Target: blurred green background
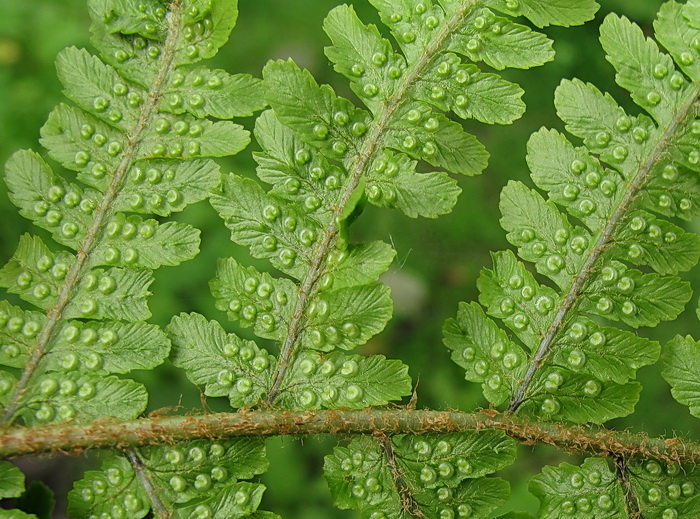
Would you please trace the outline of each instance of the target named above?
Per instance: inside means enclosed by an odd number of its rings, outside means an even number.
[[[597,41],[598,27],[605,14],[614,11],[638,22],[648,35],[661,0],[598,0],[604,5],[595,20],[583,27],[545,30],[555,41],[556,61],[531,71],[508,71],[503,75],[523,86],[528,109],[523,119],[508,127],[489,127],[469,122],[465,126],[485,144],[492,155],[488,170],[479,178],[460,178],[463,192],[454,213],[436,220],[412,220],[395,211],[367,209],[352,230],[355,240],[381,239],[392,243],[397,251],[397,261],[383,279],[392,287],[396,316],[385,331],[363,348],[365,353],[380,353],[408,364],[417,387],[419,407],[471,410],[486,404],[477,385],[465,381],[440,340],[443,320],[455,314],[458,302],[476,299],[475,282],[481,268],[490,265],[489,252],[508,247],[499,225],[498,194],[509,179],[520,179],[530,184],[525,163],[525,145],[530,134],[543,126],[563,129],[553,110],[553,93],[561,78],[579,77],[614,95],[632,113],[638,112],[624,92],[614,84],[612,71]],[[37,148],[38,131],[53,106],[64,100],[53,64],[56,54],[66,46],[89,47],[88,19],[85,0],[4,0],[0,2],[0,164],[17,148]],[[210,66],[257,75],[269,59],[290,57],[311,71],[320,83],[330,83],[340,95],[354,99],[345,79],[335,74],[322,49],[328,42],[320,26],[325,15],[338,0],[241,0],[239,22],[231,39]],[[250,336],[215,309],[207,287],[218,257],[234,256],[265,270],[266,264],[252,260],[245,249],[230,243],[228,232],[208,204],[198,204],[176,217],[202,229],[202,251],[196,259],[178,267],[161,269],[153,286],[152,321],[164,326],[177,312],[196,311],[219,321],[229,330]],[[323,457],[341,438],[270,439],[268,443],[271,470],[262,479],[268,486],[263,506],[288,518],[316,519],[357,516],[333,509],[322,475]],[[611,425],[656,435],[676,433],[697,438],[689,412],[672,400],[657,366],[638,371],[645,391],[634,415]],[[153,372],[134,375],[149,386],[152,410],[181,403],[185,411],[201,407],[199,392],[175,368],[167,365]],[[537,501],[526,493],[527,477],[545,465],[578,460],[544,447],[523,448],[518,464],[503,474],[513,485],[512,508],[536,512]],[[83,470],[85,458],[54,457],[50,460],[21,459],[32,477],[48,479],[58,488],[70,488],[73,476]],[[3,184],[0,188],[0,261],[4,263],[13,254],[19,235],[33,230],[8,201]],[[641,332],[664,342],[678,333],[697,332],[696,297],[680,321]],[[239,156],[222,162],[223,170],[254,176],[253,146]],[[366,0],[350,1],[365,22],[379,23],[378,16]],[[227,410],[226,402],[209,399],[208,404],[214,410]],[[688,276],[698,288],[698,272]],[[59,501],[55,517],[61,517],[62,505]]]

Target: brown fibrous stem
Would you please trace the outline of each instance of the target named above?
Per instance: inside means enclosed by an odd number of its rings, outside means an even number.
[[[469,2],[446,22],[444,27],[414,65],[393,94],[386,100],[380,116],[373,124],[372,130],[365,139],[362,149],[358,151],[357,157],[349,171],[348,183],[333,210],[329,225],[325,230],[316,248],[307,273],[299,288],[296,307],[289,324],[288,332],[285,340],[281,346],[277,370],[272,384],[267,396],[267,403],[273,404],[282,390],[282,385],[286,374],[293,363],[298,348],[297,343],[303,328],[303,320],[309,303],[317,291],[317,284],[325,272],[325,265],[329,254],[332,250],[338,236],[338,222],[353,194],[359,185],[367,167],[377,151],[382,149],[381,143],[384,138],[393,114],[407,100],[407,93],[423,73],[425,69],[442,50],[445,43],[476,4],[474,0]]]
[[[535,354],[531,359],[528,369],[509,406],[509,410],[514,412],[525,402],[527,393],[536,373],[543,364],[552,347],[553,343],[568,321],[568,317],[579,301],[581,293],[598,266],[598,261],[614,240],[615,233],[629,210],[631,204],[648,181],[653,169],[666,154],[671,141],[688,118],[694,117],[698,107],[697,99],[700,94],[700,86],[696,86],[687,96],[687,100],[672,122],[663,134],[658,144],[649,157],[639,168],[637,174],[629,184],[626,191],[621,195],[617,208],[611,216],[590,252],[580,271],[573,279],[572,285],[560,304],[559,309],[552,323],[542,338]]]
[[[154,417],[122,422],[106,419],[83,425],[67,425],[57,424],[40,427],[14,427],[0,428],[0,457],[51,452],[80,452],[85,449],[100,448],[125,449],[138,446],[171,444],[198,439],[220,439],[240,437],[267,437],[272,436],[332,434],[336,435],[369,434],[377,435],[416,434],[441,434],[471,430],[500,430],[517,441],[530,445],[541,444],[552,445],[565,452],[594,454],[601,457],[648,458],[692,464],[700,462],[700,443],[676,437],[668,438],[652,438],[645,434],[611,430],[602,427],[536,422],[507,413],[498,413],[492,410],[473,412],[369,408],[362,410],[290,411],[286,410],[244,410],[234,413],[218,413],[203,415]]]
[[[130,169],[137,157],[138,150],[144,133],[156,112],[172,66],[180,37],[182,18],[182,0],[173,0],[170,6],[168,35],[163,46],[158,73],[150,88],[137,122],[130,132],[119,164],[112,174],[112,179],[99,206],[95,209],[92,222],[77,250],[75,262],[67,274],[59,292],[55,305],[47,311],[47,323],[39,335],[36,345],[31,352],[20,377],[13,390],[0,420],[3,425],[12,422],[25,392],[44,355],[50,350],[52,341],[60,328],[64,312],[70,303],[86,269],[90,268],[90,257],[101,237],[105,226],[113,212],[114,202],[120,191]]]

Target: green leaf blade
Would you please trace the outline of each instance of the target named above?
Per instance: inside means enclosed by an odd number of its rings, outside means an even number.
[[[675,515],[679,517],[691,517],[700,510],[700,501],[695,490],[700,484],[700,473],[695,467],[667,460],[656,460],[652,459],[644,461],[635,461],[630,464],[630,476],[632,490],[640,497],[640,511],[649,517],[667,517]]]
[[[607,54],[607,58],[617,70],[616,80],[618,84],[630,92],[633,100],[642,107],[662,126],[670,122],[675,111],[678,110],[688,87],[685,81],[676,89],[667,88],[663,81],[667,75],[676,72],[671,57],[661,53],[653,40],[645,38],[640,28],[626,19],[612,15],[607,17],[601,27],[601,43]]]
[[[523,0],[516,3],[505,0],[496,0],[493,4],[494,8],[507,14],[524,16],[538,27],[545,27],[551,25],[558,25],[566,27],[582,24],[592,19],[594,15],[600,6],[594,0],[557,0],[553,1],[541,0]]]
[[[486,518],[507,499],[509,491],[507,483],[496,478],[478,478],[512,462],[514,445],[500,433],[494,431],[476,432],[468,432],[434,436],[402,436],[377,441],[366,437],[354,439],[347,447],[338,447],[325,459],[324,472],[336,505],[343,509],[358,509],[363,517],[369,517],[374,513],[383,513],[385,518],[398,519],[403,517],[407,508],[414,515],[421,514],[432,517],[453,515]]]
[[[438,167],[468,176],[478,175],[486,168],[489,155],[482,144],[472,135],[465,132],[460,124],[453,122],[443,115],[432,111],[428,105],[416,103],[411,107],[403,107],[397,110],[395,115],[392,119],[386,142],[387,146]]]
[[[487,124],[509,124],[520,118],[525,111],[525,105],[521,99],[524,92],[520,87],[493,74],[481,72],[475,65],[464,65],[456,54],[446,53],[442,59],[433,63],[416,86],[417,95],[424,100],[445,111],[450,110],[462,119],[474,119]]]
[[[351,6],[341,5],[330,11],[324,22],[324,28],[334,45],[325,49],[326,56],[333,62],[335,70],[350,79],[352,89],[374,113],[382,103],[388,100],[399,86],[399,79],[406,69],[406,63],[403,57],[394,53],[390,43],[382,38],[376,27],[372,25],[367,26],[362,23]],[[379,92],[369,97],[364,91],[365,84],[373,84]]]
[[[101,265],[153,269],[163,266],[174,266],[195,257],[199,251],[200,239],[200,231],[192,226],[175,222],[168,222],[160,224],[155,220],[145,220],[135,215],[126,217],[122,214],[117,214],[106,224],[105,235],[93,253],[92,265]]]
[[[321,292],[317,298],[310,303],[306,325],[300,339],[302,345],[306,348],[322,351],[330,351],[336,348],[348,350],[363,344],[373,336],[382,331],[392,314],[393,304],[390,295],[390,289],[384,285],[374,284]]]
[[[261,81],[246,74],[240,74],[232,75],[221,69],[212,70],[205,67],[199,67],[194,69],[176,73],[171,82],[170,86],[163,95],[168,100],[167,104],[162,105],[161,111],[176,114],[189,113],[198,118],[213,117],[219,119],[227,119],[250,116],[265,107]]]
[[[66,95],[83,109],[99,118],[104,122],[122,131],[127,131],[135,125],[138,119],[138,111],[128,104],[128,93],[136,94],[143,98],[147,94],[138,87],[133,85],[129,86],[123,83],[117,71],[83,49],[70,47],[65,49],[58,55],[56,65],[59,78],[64,86]]]
[[[628,116],[609,94],[604,94],[596,87],[576,79],[571,81],[565,79],[555,91],[555,105],[559,116],[566,124],[566,129],[571,133],[582,138],[587,148],[594,154],[599,154],[601,159],[619,172],[626,179],[633,178],[638,172],[639,166],[645,163],[651,151],[649,142],[658,142],[659,131],[648,117],[642,115],[635,117]],[[618,125],[623,129],[639,128],[639,130],[619,131]],[[636,142],[636,134],[641,142]]]
[[[700,417],[700,376],[700,344],[696,343],[690,336],[685,337],[677,336],[667,344],[663,357],[664,368],[662,374],[664,378],[671,386],[671,393],[676,400],[689,407],[693,416]]]
[[[624,519],[628,517],[621,488],[617,483],[615,474],[611,472],[606,461],[598,458],[587,458],[579,468],[564,462],[557,467],[545,467],[540,475],[531,478],[529,488],[540,500],[539,517],[546,519],[560,518],[566,514],[586,514],[585,517],[589,517],[591,509],[595,510],[593,517],[603,517],[613,519]]]
[[[270,380],[276,360],[264,350],[251,341],[245,341],[232,334],[226,334],[220,325],[213,321],[208,321],[200,314],[182,314],[173,319],[167,329],[173,344],[173,363],[185,370],[189,379],[197,385],[204,385],[204,392],[209,396],[227,396],[234,407],[241,407],[257,403],[269,388]]]
[[[582,311],[613,320],[619,320],[633,327],[646,326],[654,326],[661,322],[675,319],[682,311],[692,295],[689,284],[676,277],[668,276],[663,277],[656,274],[645,274],[635,269],[631,269],[616,261],[609,261],[604,274],[592,278],[590,283],[583,292],[580,307]]]
[[[540,339],[547,331],[554,317],[554,310],[558,306],[560,297],[554,290],[547,286],[539,284],[532,275],[511,251],[502,251],[492,254],[494,266],[492,271],[484,270],[476,283],[480,291],[480,303],[486,307],[489,315],[503,320],[505,325],[513,331],[527,347],[534,350]]]
[[[487,318],[480,306],[476,303],[466,304],[461,302],[456,319],[449,319],[443,328],[444,342],[452,352],[452,360],[465,369],[465,379],[482,384],[483,395],[494,405],[499,405],[514,394],[518,382],[524,375],[527,359],[522,349],[508,339],[507,335],[491,320]]]
[[[403,154],[394,154],[386,151],[385,157],[375,161],[367,178],[366,192],[368,200],[373,204],[379,206],[396,207],[409,217],[415,218],[419,216],[433,218],[449,213],[453,208],[461,191],[456,182],[443,172],[416,173],[416,163]]]
[[[675,2],[666,2],[660,7],[658,15],[654,23],[654,28],[658,40],[669,52],[680,69],[696,83],[700,78],[700,66],[696,59],[692,59],[696,51],[692,44],[700,35],[700,29],[692,16],[687,15],[694,9],[693,1],[689,6]],[[684,83],[684,78],[680,73],[670,77],[672,87]]]
[[[112,373],[124,374],[136,369],[151,370],[165,361],[170,351],[170,342],[165,334],[158,326],[139,322],[127,323],[114,321],[88,322],[67,319],[63,324],[50,353],[47,355],[44,366],[47,371],[62,371],[66,369],[82,369],[96,375]]]
[[[308,212],[297,207],[283,204],[272,195],[265,193],[255,181],[228,174],[224,179],[221,195],[214,195],[211,199],[211,203],[225,221],[227,227],[232,231],[231,236],[235,242],[248,246],[255,257],[267,259],[279,270],[298,279],[304,275],[306,265],[311,263],[313,251],[311,246],[318,237],[321,231],[319,224]],[[308,245],[302,241],[301,231],[306,231],[304,240]],[[285,209],[283,214],[280,208],[284,205]],[[317,204],[311,208],[318,209]]]
[[[146,408],[148,397],[146,390],[142,385],[131,380],[121,379],[114,376],[106,376],[85,375],[78,372],[69,372],[65,373],[53,373],[36,376],[33,381],[33,392],[29,392],[21,403],[19,411],[27,425],[37,425],[68,421],[75,423],[89,423],[100,417],[112,417],[118,420],[131,420],[140,415]]]
[[[450,50],[469,57],[473,61],[483,61],[488,65],[497,70],[502,70],[506,68],[529,68],[540,66],[554,58],[554,52],[551,47],[552,43],[547,37],[522,25],[514,23],[506,18],[496,16],[488,8],[476,8],[466,18],[462,28],[454,35],[450,44]]]
[[[360,409],[387,404],[411,393],[412,387],[407,366],[396,360],[387,360],[383,355],[374,355],[366,357],[335,352],[325,355],[310,351],[304,351],[297,356],[283,388],[280,400],[286,408],[293,409],[343,408]]]
[[[168,216],[172,213],[181,211],[189,205],[206,199],[221,182],[219,167],[215,162],[208,160],[197,160],[183,161],[163,159],[165,160],[140,161],[131,169],[121,190],[114,203],[115,210],[120,211]],[[104,177],[98,181],[94,176],[84,177],[78,176],[82,181],[102,190],[106,187]]]
[[[369,121],[369,114],[363,110],[356,108],[350,101],[336,96],[332,88],[327,85],[319,86],[309,72],[299,68],[292,60],[271,62],[262,70],[266,88],[266,96],[278,119],[285,125],[295,131],[302,140],[319,148],[329,157],[343,160],[351,150],[357,152],[357,137],[352,133],[352,128],[359,130],[362,126],[366,132]],[[342,112],[345,116],[334,116]]]
[[[500,206],[502,214],[501,225],[508,233],[507,238],[512,244],[519,247],[518,252],[520,257],[535,264],[538,272],[550,278],[563,290],[570,286],[572,277],[580,271],[585,261],[585,255],[592,243],[592,236],[584,229],[571,225],[565,215],[561,214],[553,204],[547,202],[535,191],[528,188],[522,183],[512,181],[502,190]]]
[[[75,257],[65,252],[54,254],[38,237],[25,234],[20,237],[18,248],[12,258],[0,271],[0,285],[7,287],[8,291],[16,294],[24,300],[44,310],[54,305],[61,287],[61,282],[75,262]]]
[[[541,189],[547,191],[550,199],[580,220],[591,230],[600,227],[614,212],[614,194],[622,188],[623,180],[617,172],[604,167],[583,148],[576,148],[561,134],[555,130],[548,130],[543,128],[531,136],[528,142],[527,162],[530,169],[533,182]],[[585,181],[581,180],[581,175],[585,175]]]
[[[294,283],[286,279],[276,279],[266,273],[261,273],[252,267],[243,267],[232,258],[218,261],[216,276],[210,283],[212,294],[216,301],[217,308],[228,313],[229,318],[238,322],[243,326],[253,326],[258,336],[270,339],[282,339],[288,333],[288,325],[297,302],[297,291]]]
[[[367,243],[349,244],[345,250],[332,252],[328,257],[326,279],[329,280],[323,284],[329,289],[339,289],[356,286],[360,286],[375,282],[387,270],[394,260],[396,252],[391,246],[383,242],[376,241]]]
[[[24,366],[30,353],[37,343],[37,335],[46,323],[46,317],[43,313],[23,310],[4,301],[0,301],[0,333],[0,339],[2,343],[0,350],[0,364],[11,367],[20,368]]]
[[[148,319],[152,315],[146,303],[151,294],[147,289],[153,281],[150,271],[126,268],[112,268],[108,269],[95,269],[83,277],[74,296],[66,307],[64,317],[68,319],[73,318],[107,319],[134,322]]]
[[[99,204],[99,194],[92,190],[83,190],[76,185],[67,183],[55,175],[46,162],[36,153],[29,151],[18,151],[8,160],[6,180],[9,190],[8,194],[13,203],[20,208],[20,213],[40,227],[49,231],[57,242],[75,249],[80,241],[84,238],[91,221],[91,215]]]
[[[16,466],[11,463],[3,460],[0,464],[0,498],[6,498],[19,497],[24,491],[25,476]]]
[[[73,517],[87,517],[103,513],[110,514],[114,511],[121,512],[135,519],[145,518],[150,509],[150,501],[145,489],[140,484],[132,467],[123,456],[111,456],[102,463],[100,470],[86,472],[81,480],[77,481],[68,495],[69,502],[68,511]]]
[[[603,423],[617,417],[630,415],[639,399],[642,386],[634,381],[621,384],[610,382],[602,382],[587,374],[576,374],[561,368],[545,368],[538,371],[527,402],[523,403],[522,410],[542,420],[565,420],[576,423]]]

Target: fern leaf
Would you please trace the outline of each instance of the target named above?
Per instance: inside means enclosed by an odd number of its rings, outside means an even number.
[[[638,498],[640,510],[645,516],[654,517],[692,517],[700,512],[700,502],[696,490],[700,484],[700,474],[695,466],[680,465],[674,462],[666,461],[649,460],[631,463],[629,467],[631,485],[633,491]]]
[[[0,498],[6,498],[19,497],[24,490],[25,476],[16,466],[9,462],[5,461],[0,463]]]
[[[245,517],[255,512],[260,502],[264,489],[262,485],[238,480],[251,478],[267,469],[264,444],[254,438],[227,441],[213,442],[206,440],[195,441],[172,447],[144,448],[131,453],[128,460],[123,457],[110,457],[103,462],[100,471],[88,471],[82,480],[78,481],[69,495],[69,513],[76,517],[105,514],[120,514],[130,517],[145,517],[150,509],[156,514],[168,513],[175,517],[189,517],[207,512],[212,517]]]
[[[481,307],[475,303],[468,304],[462,303],[456,320],[447,321],[444,329],[446,345],[453,351],[452,358],[455,362],[466,370],[466,379],[481,382],[485,397],[496,405],[502,404],[517,387],[517,382],[524,375],[526,366],[526,356],[522,349],[509,340],[507,334],[485,315]],[[500,359],[500,364],[493,363],[492,359]]]
[[[530,491],[539,498],[541,503],[538,515],[542,519],[560,517],[565,515],[587,517],[601,517],[623,519],[628,517],[623,493],[615,475],[610,469],[606,461],[598,458],[589,458],[579,467],[564,463],[556,467],[546,467],[540,475],[531,478]]]
[[[68,97],[78,106],[58,105],[42,129],[42,142],[51,158],[76,173],[77,183],[65,181],[37,152],[19,151],[6,163],[8,194],[22,214],[71,251],[57,251],[37,237],[22,235],[17,252],[0,271],[0,284],[42,312],[27,310],[0,301],[3,343],[0,364],[21,370],[18,377],[0,370],[0,421],[6,425],[19,420],[29,426],[58,422],[86,423],[106,417],[127,420],[144,413],[149,399],[144,385],[115,375],[138,369],[151,369],[162,363],[170,351],[170,339],[157,327],[143,322],[151,316],[147,304],[153,268],[178,264],[195,256],[199,248],[199,231],[188,225],[149,219],[140,215],[167,216],[207,197],[220,180],[219,167],[207,157],[221,157],[237,153],[249,143],[249,132],[229,121],[215,122],[209,118],[249,114],[264,107],[259,81],[247,76],[233,76],[201,67],[179,71],[180,67],[213,56],[228,36],[237,16],[236,3],[181,0],[166,5],[161,1],[91,0],[94,41],[102,56],[74,48],[65,49],[57,59],[58,73]],[[206,512],[223,518],[252,514],[257,509],[264,487],[239,480],[266,470],[262,444],[246,441],[211,444],[200,441],[177,455],[187,462],[182,466],[171,464],[174,451],[155,447],[125,458],[109,458],[101,472],[90,472],[71,495],[71,511],[77,516],[143,517],[152,509],[157,516],[179,507],[178,518]],[[19,511],[11,517],[29,517]]]
[[[493,68],[538,66],[553,58],[551,43],[545,36],[497,15],[478,2],[394,2],[372,1],[400,47],[399,53],[375,26],[363,24],[351,6],[339,6],[330,12],[323,25],[333,45],[325,49],[337,72],[347,77],[366,109],[355,106],[291,61],[270,61],[263,71],[266,96],[272,108],[256,121],[255,136],[263,151],[256,154],[258,178],[271,186],[267,191],[251,180],[231,175],[225,177],[221,192],[210,200],[231,231],[232,240],[249,248],[254,257],[269,260],[272,266],[293,279],[294,286],[232,262],[223,262],[211,286],[219,307],[244,326],[252,326],[258,336],[280,341],[280,356],[266,400],[300,408],[375,405],[400,398],[411,390],[406,370],[380,356],[367,361],[333,351],[357,348],[383,329],[392,311],[388,290],[373,284],[393,260],[394,252],[386,243],[356,244],[348,240],[348,226],[359,216],[366,202],[379,206],[398,208],[410,217],[436,217],[451,210],[461,189],[446,171],[416,172],[418,159],[451,172],[475,176],[485,168],[488,155],[477,139],[441,112],[448,111],[484,122],[507,124],[523,115],[522,89],[494,74],[485,72],[465,60],[485,62]],[[543,7],[533,17],[548,23],[582,23],[597,9],[595,2],[580,1],[572,11],[558,5],[555,12]],[[347,398],[335,371],[346,365],[358,365],[357,379],[346,380],[353,398]],[[283,287],[284,303],[258,294],[258,286]],[[317,379],[316,365],[325,366],[333,375],[321,374]],[[389,384],[381,381],[389,373],[401,378]],[[370,384],[383,388],[371,396]]]
[[[466,369],[466,378],[482,384],[487,400],[497,405],[510,398],[509,408],[545,419],[600,423],[632,412],[641,387],[630,381],[638,368],[655,362],[659,354],[659,345],[615,327],[598,324],[597,320],[614,321],[635,328],[677,318],[692,295],[689,284],[674,275],[692,268],[700,259],[700,238],[666,219],[671,216],[687,219],[698,210],[691,201],[697,194],[693,131],[697,114],[698,75],[685,55],[700,34],[683,15],[683,6],[669,1],[661,10],[655,25],[656,35],[671,53],[666,54],[632,22],[610,14],[601,27],[601,41],[615,70],[618,84],[630,92],[633,101],[648,114],[628,115],[609,94],[579,80],[564,80],[555,93],[555,106],[568,131],[583,141],[584,147],[575,147],[562,133],[542,128],[528,142],[528,163],[536,187],[547,192],[548,198],[518,182],[509,182],[501,196],[502,225],[521,259],[532,264],[546,282],[536,279],[511,251],[493,254],[494,269],[483,272],[479,280],[480,301],[488,314],[510,329],[521,344],[508,340],[496,323],[481,315],[477,307],[462,308],[457,321],[449,320],[445,327],[445,341],[457,363]],[[513,360],[528,357],[527,370],[518,362],[505,372],[501,356],[507,351]],[[493,339],[504,347],[491,352]]]
[[[186,224],[162,222],[129,213],[168,215],[207,197],[220,180],[218,166],[206,157],[220,157],[236,153],[249,143],[249,133],[230,121],[214,121],[208,117],[246,115],[264,107],[259,80],[204,68],[179,69],[214,55],[227,38],[238,16],[235,2],[177,1],[166,7],[161,1],[90,0],[94,41],[100,56],[72,47],[64,50],[57,59],[57,69],[67,96],[78,106],[58,105],[42,129],[42,142],[51,158],[76,173],[77,183],[65,181],[37,152],[19,151],[8,160],[6,178],[10,197],[23,215],[48,231],[55,241],[73,250],[56,252],[37,237],[24,235],[13,258],[0,270],[0,283],[43,314],[2,303],[1,318],[12,325],[3,332],[7,340],[0,357],[2,364],[23,370],[17,380],[3,372],[4,394],[3,424],[21,417],[27,423],[70,420],[83,422],[101,416],[133,418],[145,410],[147,395],[142,385],[110,375],[156,367],[168,355],[170,344],[166,336],[154,326],[142,322],[151,315],[147,305],[153,269],[189,260],[199,251],[199,231]]]
[[[196,314],[183,314],[173,319],[168,328],[174,347],[173,364],[186,370],[189,379],[196,384],[205,386],[205,394],[209,396],[227,396],[234,407],[251,405],[259,400],[268,386],[276,359],[260,348],[253,341],[245,341],[232,334],[226,334],[220,325],[213,321],[207,321],[203,316]]]
[[[120,379],[114,376],[85,375],[78,372],[58,373],[35,375],[34,384],[36,388],[25,396],[20,403],[20,414],[27,425],[35,425],[51,422],[59,422],[69,420],[79,423],[90,422],[100,417],[107,416],[125,420],[135,418],[145,411],[148,399],[146,389],[136,381]]]
[[[625,518],[634,513],[641,514],[645,517],[671,518],[693,517],[699,510],[700,501],[695,493],[698,483],[698,472],[690,467],[684,467],[673,461],[664,462],[653,460],[631,462],[624,467],[625,476],[613,473],[604,459],[589,458],[579,467],[564,463],[556,467],[546,467],[541,474],[530,479],[530,490],[541,499],[539,517],[548,518],[567,516]],[[626,496],[619,481],[622,476],[629,480]]]
[[[252,267],[243,267],[231,257],[218,263],[217,276],[211,283],[211,290],[219,309],[227,312],[230,319],[237,321],[243,326],[254,325],[256,334],[261,337],[280,340],[284,335],[296,302],[296,286],[288,279],[276,279],[266,273],[261,273]]]
[[[494,8],[510,15],[524,16],[538,27],[545,27],[549,25],[556,25],[567,26],[576,25],[592,19],[597,9],[596,4],[588,0],[556,0],[552,1],[536,0],[519,0],[515,1],[503,0],[496,0],[493,4]]]
[[[336,505],[342,509],[358,509],[363,517],[400,518],[407,513],[420,517],[491,517],[491,513],[504,502],[508,494],[508,485],[504,480],[483,477],[512,462],[515,453],[513,444],[499,432],[483,431],[436,436],[400,436],[390,439],[356,438],[346,447],[335,447],[333,454],[326,457],[324,472]]]
[[[0,498],[21,498],[14,501],[16,506],[21,506],[21,499],[26,499],[25,486],[25,476],[16,466],[8,462],[4,461],[0,463]],[[4,510],[0,510],[0,516],[4,519],[37,519],[36,515],[26,513],[18,509]],[[36,507],[32,510],[36,511]]]
[[[397,397],[408,393],[412,390],[406,366],[399,361],[386,359],[381,355],[366,357],[335,352],[325,355],[310,351],[303,351],[298,357],[289,374],[289,380],[280,398],[281,404],[288,408],[296,409],[313,408],[361,408],[384,405]]]
[[[678,336],[667,344],[663,355],[664,367],[663,375],[665,379],[671,386],[671,393],[676,400],[690,408],[690,412],[693,416],[700,417],[700,370],[700,344],[688,336],[684,337]]]

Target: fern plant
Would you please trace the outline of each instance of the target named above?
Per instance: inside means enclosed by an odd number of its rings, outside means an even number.
[[[675,319],[691,296],[689,284],[676,276],[700,261],[700,240],[669,220],[696,214],[698,53],[700,46],[700,1],[666,3],[654,28],[669,57],[626,18],[607,17],[600,38],[622,86],[649,115],[627,115],[610,96],[577,80],[563,82],[556,94],[556,107],[569,132],[584,141],[578,149],[556,130],[540,130],[530,139],[528,157],[533,182],[550,197],[514,181],[502,191],[502,224],[524,263],[511,252],[499,252],[479,280],[480,303],[465,304],[445,326],[445,342],[468,379],[480,383],[491,409],[471,413],[416,410],[414,398],[407,406],[385,407],[411,393],[412,383],[402,361],[349,353],[381,331],[391,316],[389,289],[376,281],[394,260],[394,249],[383,242],[352,243],[349,230],[367,203],[399,209],[409,217],[435,217],[450,212],[461,189],[448,173],[479,174],[489,157],[481,144],[446,114],[487,123],[508,124],[522,115],[521,88],[468,62],[482,62],[493,69],[534,67],[553,58],[550,40],[508,17],[521,15],[537,26],[579,24],[591,18],[598,6],[591,0],[371,0],[400,50],[346,5],[332,10],[323,25],[332,43],[325,53],[367,109],[357,107],[290,61],[271,61],[263,71],[264,82],[195,65],[218,52],[237,20],[236,2],[221,0],[89,0],[98,57],[71,47],[58,56],[58,70],[68,96],[79,108],[59,105],[42,131],[42,143],[52,158],[76,174],[77,183],[62,179],[36,152],[20,151],[9,160],[5,175],[13,202],[65,250],[28,234],[0,275],[3,285],[39,311],[2,302],[0,454],[7,455],[111,446],[99,470],[87,472],[70,493],[69,513],[75,517],[278,517],[259,508],[265,486],[248,480],[267,470],[264,435],[350,433],[357,436],[325,457],[324,473],[335,504],[367,518],[527,517],[517,513],[500,515],[509,495],[509,483],[490,475],[515,462],[517,441],[548,443],[570,452],[595,454],[579,465],[548,467],[531,479],[530,489],[541,501],[539,517],[632,517],[691,518],[698,515],[698,443],[612,431],[597,425],[632,412],[640,391],[635,370],[658,360],[660,345],[626,330]],[[208,196],[236,241],[279,272],[275,275],[231,258],[220,260],[210,287],[218,308],[260,340],[248,340],[195,312],[174,317],[165,332],[146,322],[151,270],[193,258],[199,246],[198,230],[165,218]],[[148,396],[142,385],[119,375],[160,365],[168,356],[206,396],[227,398],[235,412],[142,417]],[[697,343],[679,336],[666,348],[664,373],[675,396],[697,416]],[[249,143],[247,131],[227,120],[262,109],[255,124],[257,175],[264,184],[232,173],[221,178],[213,158],[237,153]],[[9,462],[0,462],[0,498],[23,494],[23,474]],[[0,513],[9,517],[37,517],[16,509]],[[419,160],[442,170],[423,174]]]
[[[28,310],[3,301],[0,305],[3,344],[0,363],[9,368],[2,371],[2,424],[34,426],[59,422],[84,423],[107,417],[118,420],[133,419],[145,411],[148,397],[143,385],[115,375],[138,369],[153,369],[168,357],[171,342],[159,327],[145,323],[150,315],[147,305],[152,270],[164,265],[176,265],[197,255],[200,232],[190,225],[147,218],[142,215],[165,217],[207,197],[211,189],[220,183],[219,166],[209,158],[237,154],[250,142],[249,133],[226,118],[249,115],[265,106],[259,79],[194,65],[213,56],[226,41],[238,15],[235,2],[177,1],[170,2],[90,1],[93,41],[100,57],[78,48],[67,48],[57,58],[57,70],[67,95],[77,106],[59,105],[41,130],[42,142],[50,157],[75,174],[76,182],[54,172],[38,152],[18,151],[7,163],[5,176],[11,199],[25,215],[67,250],[45,244],[39,236],[24,235],[14,256],[0,272],[0,284],[40,311]],[[143,516],[151,508],[159,515],[168,514],[179,496],[157,496],[145,467],[157,464],[158,454],[128,451],[125,458],[107,460],[109,480],[74,489],[71,511],[79,517],[108,512],[114,516]],[[226,460],[259,452],[263,446],[244,442],[206,446]],[[250,477],[261,465],[237,466],[219,480],[253,495],[262,490],[247,483],[235,483],[235,477]],[[207,460],[190,459],[189,471],[207,465]],[[136,476],[140,491],[124,491]],[[4,471],[17,481],[16,473],[5,464]],[[9,487],[4,497],[17,492]],[[192,445],[190,453],[202,448]]]
[[[481,303],[461,304],[457,318],[446,323],[445,340],[454,361],[465,369],[466,379],[482,384],[484,396],[493,405],[507,404],[507,413],[525,414],[544,421],[599,423],[632,413],[642,386],[632,381],[638,368],[658,361],[660,345],[609,323],[613,321],[635,328],[675,319],[691,297],[690,285],[675,275],[696,265],[700,256],[700,239],[668,220],[673,217],[688,219],[697,213],[698,111],[699,76],[696,61],[700,42],[698,2],[668,2],[662,6],[654,26],[656,38],[670,53],[666,54],[631,21],[611,14],[601,26],[601,42],[616,72],[616,81],[645,113],[628,115],[612,97],[579,80],[564,80],[555,93],[555,106],[568,131],[583,141],[583,147],[575,147],[563,134],[544,128],[530,137],[527,160],[536,186],[547,193],[548,198],[519,182],[510,182],[501,193],[502,225],[521,259],[534,264],[538,278],[510,250],[493,254],[493,269],[484,271],[478,281]],[[583,516],[628,517],[694,517],[700,504],[692,490],[698,477],[692,466],[682,469],[674,459],[636,463],[618,455],[614,457],[617,475],[604,460],[591,458],[578,468],[567,464],[545,470],[531,481],[531,490],[541,498],[540,517]],[[501,322],[514,335],[510,336],[493,318]]]

